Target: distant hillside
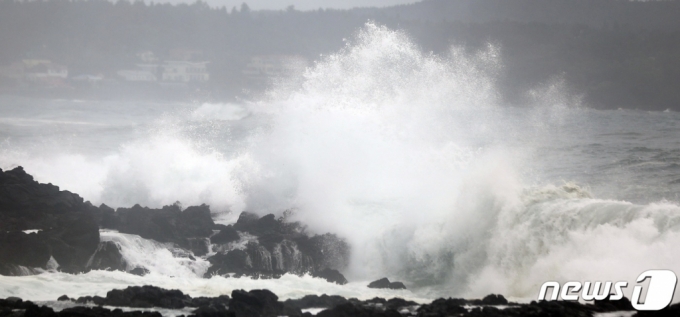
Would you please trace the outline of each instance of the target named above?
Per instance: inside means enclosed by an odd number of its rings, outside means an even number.
[[[0,0],[0,70],[25,59],[46,59],[68,67],[70,75],[101,74],[106,78],[115,78],[118,71],[139,63],[139,52],[152,52],[161,60],[171,58],[171,52],[178,49],[200,51],[211,78],[201,87],[216,96],[225,91],[260,90],[264,87],[243,81],[244,71],[254,55],[296,55],[312,60],[344,47],[343,39],[351,37],[369,19],[409,34],[425,51],[444,52],[453,44],[475,50],[491,42],[501,46],[504,67],[498,83],[506,103],[526,104],[526,91],[557,78],[563,79],[574,92],[584,95],[586,104],[600,108],[680,109],[680,1],[547,0],[430,0],[414,4],[378,9],[295,11],[251,11],[245,5],[238,9],[212,8],[202,2],[186,5],[146,5],[141,2],[75,1],[60,0],[32,1]],[[0,91],[11,90],[12,80],[0,80]]]
[[[436,22],[449,21],[481,23],[494,22],[518,22],[573,25],[577,24],[595,27],[622,26],[651,29],[680,29],[680,1],[671,0],[667,1],[593,0],[425,0],[414,4],[397,6],[381,9],[355,9],[356,12],[367,15],[378,15],[406,20],[415,20]]]

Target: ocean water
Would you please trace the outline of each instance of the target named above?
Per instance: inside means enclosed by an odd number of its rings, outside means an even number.
[[[278,280],[254,280],[247,278],[200,278],[207,268],[205,259],[176,258],[162,245],[133,236],[107,231],[101,237],[123,245],[126,260],[149,267],[152,273],[143,278],[119,272],[94,271],[76,276],[51,271],[36,276],[0,277],[0,297],[12,296],[48,302],[60,296],[104,295],[109,289],[148,284],[177,289],[192,295],[215,296],[236,289],[269,288],[284,299],[324,293],[363,298],[399,296],[423,302],[442,296],[478,297],[497,292],[516,300],[535,300],[543,281],[630,281],[647,269],[670,269],[680,273],[680,123],[680,113],[631,110],[598,111],[589,108],[560,81],[548,82],[527,93],[533,101],[520,107],[504,106],[495,89],[495,78],[503,69],[501,48],[491,46],[475,54],[455,47],[445,54],[435,55],[421,51],[405,34],[369,24],[334,55],[324,56],[298,77],[279,82],[261,99],[229,104],[200,102],[183,104],[73,100],[48,100],[0,96],[0,167],[6,169],[21,165],[40,182],[48,182],[77,193],[93,203],[125,208],[137,203],[156,208],[179,201],[183,206],[207,203],[220,223],[232,223],[241,211],[281,214],[287,208],[314,233],[333,232],[348,240],[352,248],[350,265],[342,271],[351,283],[341,287],[316,278],[287,275]],[[410,290],[400,291],[367,289],[368,282],[385,276],[405,283]]]

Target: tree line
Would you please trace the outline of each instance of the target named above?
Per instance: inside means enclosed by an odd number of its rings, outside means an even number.
[[[680,109],[680,1],[558,0],[431,0],[409,5],[380,8],[298,11],[292,7],[279,11],[253,11],[245,4],[237,8],[211,7],[204,2],[176,5],[121,1],[87,0],[48,0],[28,1],[0,0],[0,66],[30,58],[45,58],[68,66],[70,74],[95,73],[112,74],[137,62],[137,53],[149,50],[162,57],[176,47],[201,50],[209,65],[210,76],[209,89],[218,90],[244,86],[241,73],[251,57],[257,55],[302,55],[313,61],[321,54],[333,53],[344,46],[343,39],[349,38],[369,20],[406,32],[425,51],[442,53],[452,45],[463,46],[470,50],[480,49],[490,42],[500,45],[504,67],[497,82],[507,103],[520,104],[527,102],[527,91],[555,78],[562,78],[572,90],[583,95],[585,103],[598,108]]]

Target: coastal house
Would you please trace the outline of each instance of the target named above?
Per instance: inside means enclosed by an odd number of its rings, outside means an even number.
[[[32,60],[27,59],[22,61],[24,74],[26,81],[35,84],[47,86],[59,86],[64,85],[66,80],[68,77],[68,69],[66,66],[54,63],[49,60],[36,59]]]

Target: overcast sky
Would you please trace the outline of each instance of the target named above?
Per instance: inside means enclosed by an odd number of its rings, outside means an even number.
[[[315,10],[321,8],[325,8],[346,9],[356,7],[380,7],[419,2],[419,0],[204,0],[212,6],[214,6],[231,8],[235,6],[240,7],[243,2],[247,3],[250,8],[254,10],[266,9],[279,10],[284,9],[293,4],[297,10]],[[160,3],[192,3],[196,0],[153,0],[153,2]]]

